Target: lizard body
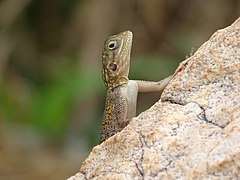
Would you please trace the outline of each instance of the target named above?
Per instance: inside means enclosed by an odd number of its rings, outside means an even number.
[[[133,35],[131,31],[127,31],[111,36],[105,41],[102,56],[102,75],[104,83],[107,88],[106,102],[103,116],[101,126],[100,142],[102,142],[113,135],[122,130],[136,114],[136,109],[138,92],[146,92],[161,91],[165,88],[172,78],[174,76],[170,76],[161,81],[157,82],[137,80],[128,80],[128,77],[130,65],[130,56],[132,44],[132,39]]]

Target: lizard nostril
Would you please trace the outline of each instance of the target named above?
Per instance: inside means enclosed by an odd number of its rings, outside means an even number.
[[[117,69],[117,65],[113,63],[112,62],[109,66],[109,67],[112,71],[116,71]]]

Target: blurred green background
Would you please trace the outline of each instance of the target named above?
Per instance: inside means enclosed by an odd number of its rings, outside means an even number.
[[[130,74],[130,79],[160,80],[174,72],[178,65],[191,51],[192,46],[198,47],[207,40],[216,30],[230,25],[240,14],[240,0],[171,0],[131,0],[48,0],[0,0],[0,7],[0,179],[14,180],[29,179],[66,179],[77,172],[81,163],[94,146],[98,144],[99,132],[99,127],[104,107],[106,90],[101,79],[101,52],[104,40],[109,36],[130,29],[134,34]],[[138,109],[138,114],[153,105],[159,98],[159,93],[139,94]]]

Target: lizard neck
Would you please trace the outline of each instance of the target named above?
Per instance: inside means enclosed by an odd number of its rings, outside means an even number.
[[[115,88],[124,84],[127,84],[129,80],[128,77],[124,76],[119,77],[111,78],[110,78],[108,82],[105,83],[106,86],[108,90],[112,90],[112,92]]]

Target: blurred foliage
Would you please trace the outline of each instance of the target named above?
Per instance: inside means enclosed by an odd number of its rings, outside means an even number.
[[[10,92],[12,92],[6,82],[0,83],[2,84],[0,93],[2,101],[1,102],[1,112],[5,120],[16,121],[27,123],[29,123],[34,127],[39,130],[46,135],[56,140],[56,138],[63,138],[66,131],[68,127],[69,122],[67,121],[71,115],[71,109],[73,108],[73,104],[79,101],[87,100],[88,96],[91,96],[92,93],[99,93],[99,87],[100,82],[97,73],[91,74],[89,75],[83,68],[79,68],[76,64],[66,64],[68,65],[63,65],[54,69],[55,72],[50,75],[45,82],[40,84],[33,80],[26,79],[27,83],[28,98],[27,102],[17,102],[16,100]],[[68,62],[68,59],[63,60]]]
[[[171,56],[166,57],[160,56],[162,57],[150,55],[143,55],[145,56],[140,56],[132,59],[131,68],[130,77],[134,79],[143,79],[147,80],[149,79],[157,81],[160,79],[162,79],[170,75],[172,75],[168,73],[174,72],[175,69],[178,65],[178,61],[176,61],[174,57],[169,57]]]
[[[110,35],[129,29],[134,33],[130,74],[131,79],[159,80],[173,73],[177,66],[191,50],[194,45],[198,47],[210,37],[212,33],[231,24],[240,14],[240,4],[239,0],[218,1],[180,0],[169,1],[165,0],[154,0],[150,1],[138,0],[129,1],[125,0],[119,1],[105,0],[101,1],[93,0],[84,1],[70,0],[1,0],[0,5],[0,125],[7,131],[12,127],[26,127],[26,131],[30,128],[53,146],[70,149],[71,154],[73,148],[83,157],[92,147],[98,143],[99,127],[105,103],[105,89],[101,77],[101,51],[104,40]],[[140,95],[139,112],[147,108],[157,100],[160,95]],[[5,144],[0,140],[0,158],[1,156],[1,145]]]

